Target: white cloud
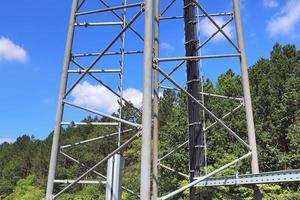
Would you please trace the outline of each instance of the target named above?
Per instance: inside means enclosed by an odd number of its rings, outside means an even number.
[[[74,89],[71,94],[72,95],[74,99],[74,103],[90,108],[104,111],[110,113],[116,112],[118,108],[118,104],[117,101],[119,98],[117,97],[103,86],[99,85],[93,85],[85,81],[81,84],[78,84]],[[123,97],[137,107],[141,107],[142,105],[142,96],[143,96],[142,92],[136,89],[132,88],[127,88],[129,89],[124,90]]]
[[[207,18],[201,20],[199,26],[200,35],[201,34],[207,36],[205,37],[209,37],[213,34],[218,30],[212,22]],[[233,28],[231,24],[228,24],[223,30],[229,38],[232,38],[233,36]],[[218,34],[213,37],[212,41],[221,41],[226,40],[226,39],[220,31]],[[213,20],[219,25],[217,26],[222,27],[226,22],[224,18],[217,17]]]
[[[275,8],[279,6],[279,4],[277,0],[263,0],[263,4],[265,8]]]
[[[14,60],[15,61],[25,62],[28,58],[27,52],[21,47],[15,44],[9,39],[5,37],[0,37],[0,61],[2,60],[6,60],[10,61]]]
[[[7,142],[8,143],[12,143],[15,141],[13,139],[9,138],[0,138],[0,144]]]
[[[175,47],[168,43],[164,42],[163,41],[160,45],[160,47],[164,50],[170,51],[174,51],[175,49]]]
[[[297,25],[300,21],[300,1],[298,0],[289,0],[279,13],[278,13],[268,22],[267,29],[268,34],[273,37],[276,36],[294,36],[295,34],[294,32]]]
[[[139,108],[140,107],[142,106],[142,102],[143,94],[141,91],[134,88],[129,88],[124,90],[124,98],[130,102],[134,105]]]

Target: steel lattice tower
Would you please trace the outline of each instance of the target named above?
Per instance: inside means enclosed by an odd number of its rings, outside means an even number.
[[[242,185],[254,186],[255,199],[261,199],[261,193],[256,184],[300,181],[300,170],[259,173],[254,123],[243,35],[239,4],[239,0],[232,0],[233,12],[208,13],[200,1],[194,0],[168,0],[161,10],[161,0],[130,1],[126,0],[114,1],[114,6],[105,0],[96,1],[102,6],[94,9],[83,10],[84,6],[90,0],[73,0],[64,60],[54,133],[51,154],[47,187],[46,200],[56,199],[76,184],[106,184],[105,182],[84,180],[91,173],[108,180],[109,178],[97,171],[98,167],[106,162],[117,163],[117,179],[121,180],[122,172],[121,164],[118,160],[124,150],[137,138],[142,137],[141,156],[141,172],[140,195],[119,183],[115,185],[143,200],[157,199],[162,200],[172,198],[185,190],[190,189],[190,199],[195,199],[196,187],[204,187]],[[159,92],[165,89],[179,91],[187,96],[188,100],[187,110],[188,122],[187,126],[188,140],[183,142],[164,155],[159,156]],[[201,70],[201,60],[210,60],[236,58],[240,65],[243,90],[244,97],[236,97],[207,93],[203,88],[203,78]],[[245,148],[245,154],[212,171],[208,172],[207,167],[207,147],[206,132],[217,125],[218,125]],[[68,98],[76,86],[88,77],[95,81],[117,97],[119,109],[118,117],[74,103]],[[130,56],[143,55],[143,100],[142,110],[133,106],[124,96],[124,83],[126,67],[125,57]],[[66,149],[107,138],[112,136],[118,136],[117,142],[117,148],[91,167],[86,166],[80,159],[67,154]],[[89,28],[94,27],[119,27],[117,32],[107,44],[99,45],[99,52],[90,52],[76,53],[73,48],[79,40],[74,37],[76,29],[81,27]],[[160,48],[160,32],[165,29],[160,25],[162,21],[172,22],[176,20],[183,20],[185,27],[180,27],[184,32],[184,43],[185,55],[177,57],[163,57]],[[116,128],[116,132],[89,139],[71,144],[60,144],[59,139],[64,125],[79,126],[112,126]],[[188,180],[188,184],[174,191],[159,197],[159,172],[162,168],[177,174]],[[55,180],[58,154],[86,169],[84,173],[74,180]],[[223,120],[243,108],[245,109],[247,127],[248,143],[244,140],[232,129]],[[84,122],[64,121],[64,115],[66,106],[110,119],[110,122]],[[202,55],[201,51],[215,36],[221,34],[229,43],[236,53]],[[185,146],[189,148],[189,163],[187,163],[189,174],[185,174],[163,163],[167,159],[174,153]],[[206,107],[204,97],[224,99],[238,102],[238,106],[223,116],[218,116]],[[199,19],[207,19],[217,30],[210,36],[201,42],[197,34],[202,31],[198,27]],[[142,123],[123,119],[122,110],[125,103],[133,108],[138,116],[142,116]],[[127,31],[135,35],[137,39],[141,41],[143,49],[133,49],[127,50]],[[251,157],[251,174],[245,175],[239,175],[239,162],[247,159]],[[93,15],[105,15],[110,12],[117,21],[105,21],[89,22],[90,18],[83,18]],[[119,61],[119,66],[115,68],[99,68],[106,56],[114,56],[113,60]],[[97,76],[106,74],[116,75],[114,83],[118,83],[117,90]],[[213,177],[218,173],[235,165],[235,176],[229,177]],[[234,21],[235,23],[236,41],[229,37],[224,28]],[[186,77],[186,81],[183,85],[173,75],[183,66],[187,67],[181,77]],[[118,189],[107,193],[106,200],[121,199]],[[181,1],[180,13],[165,15],[179,1]],[[134,23],[144,14],[143,30],[134,27]],[[55,184],[69,184],[57,193],[53,194]],[[221,25],[216,21],[216,17],[228,17],[228,21]],[[125,142],[121,136],[126,133],[135,133]],[[164,69],[163,62],[169,65],[178,62],[172,69]],[[206,115],[215,121],[206,125]],[[90,58],[90,62],[86,61],[81,64],[80,59]],[[78,75],[75,79],[69,78],[72,73]],[[173,87],[165,85],[168,80]],[[111,50],[117,45],[118,50]],[[133,13],[129,18],[127,12]]]

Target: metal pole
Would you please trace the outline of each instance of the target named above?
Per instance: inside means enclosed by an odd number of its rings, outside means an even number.
[[[248,149],[251,150],[250,144],[249,146],[239,135],[238,135],[230,128],[219,118],[211,111],[206,107],[192,95],[186,90],[182,87],[172,78],[165,72],[160,68],[157,68],[157,69],[163,76],[167,77],[168,80],[184,93],[203,109],[213,118],[224,128],[229,132],[229,134],[235,138]]]
[[[73,84],[68,90],[65,94],[66,97],[76,86],[88,73],[89,75],[89,70],[91,70],[98,62],[104,55],[116,42],[122,35],[142,13],[143,11],[142,9],[135,15],[134,15],[130,21],[116,36],[105,48],[94,60],[86,69],[86,70]]]
[[[158,149],[159,142],[158,123],[159,97],[159,72],[156,70],[154,70],[154,87],[153,108],[153,118],[154,116],[153,123],[153,162],[152,166],[153,170],[153,183],[152,194],[154,200],[158,197]],[[154,29],[154,57],[157,58],[159,57],[159,27],[160,5],[160,0],[155,0],[155,8]],[[158,65],[157,59],[154,59],[155,64]]]
[[[251,148],[252,152],[252,159],[251,163],[252,173],[254,174],[258,174],[259,170],[257,152],[256,142],[255,129],[253,117],[253,112],[252,107],[250,90],[246,60],[245,50],[243,37],[243,33],[241,20],[240,11],[239,0],[233,0],[235,19],[236,23],[237,35],[238,43],[240,51],[240,60],[242,76],[242,81],[244,96],[244,101],[246,113],[247,125],[249,141],[249,144]]]
[[[121,37],[122,46],[121,44],[121,54],[120,69],[121,73],[119,74],[120,82],[119,93],[120,91],[119,104],[119,118],[122,119],[123,99],[124,85],[124,73],[125,55],[125,39],[126,35],[125,31]],[[121,142],[121,138],[122,124],[123,123],[119,122],[119,126],[118,128],[119,132],[118,139],[118,146],[120,146]],[[123,11],[122,20],[123,18],[122,24],[122,28],[125,28],[126,24],[126,8],[124,8]],[[127,6],[127,0],[123,0],[123,5]]]
[[[144,6],[145,11],[144,38],[144,79],[143,102],[142,125],[143,130],[142,131],[142,139],[141,162],[141,173],[140,194],[140,198],[143,200],[150,200],[151,182],[151,139],[152,117],[152,73],[152,40],[153,12],[152,14],[153,8],[153,0],[145,0],[145,8]]]
[[[202,176],[196,179],[192,182],[170,193],[164,196],[159,198],[159,200],[164,200],[169,199],[174,196],[194,186],[202,181],[203,181],[211,177],[229,167],[240,161],[245,159],[250,156],[251,156],[251,152],[249,152],[241,157],[230,162],[215,170],[204,176]]]
[[[53,191],[54,183],[58,152],[59,144],[59,138],[61,130],[61,124],[63,116],[64,102],[63,103],[67,85],[68,72],[69,64],[71,57],[71,52],[73,40],[74,32],[74,25],[76,17],[75,16],[77,8],[77,0],[73,0],[70,19],[69,24],[68,34],[66,46],[65,51],[65,55],[64,59],[63,70],[61,78],[60,90],[57,111],[56,116],[55,127],[53,137],[51,153],[47,184],[46,195],[46,200],[52,200],[53,196],[52,197]]]
[[[233,0],[235,20],[236,21],[237,37],[241,56],[240,57],[240,61],[242,76],[242,81],[244,96],[244,100],[246,115],[247,125],[249,144],[251,148],[252,153],[252,157],[251,164],[252,174],[258,174],[259,172],[258,159],[256,142],[255,129],[253,115],[252,104],[250,90],[248,74],[245,51],[242,26],[240,11],[239,0]],[[260,200],[262,199],[262,195],[260,190],[258,186],[254,185],[253,187],[254,191],[254,199],[256,200]]]
[[[56,199],[72,187],[89,174],[94,171],[97,167],[105,162],[110,158],[112,157],[117,153],[123,150],[124,149],[142,134],[141,133],[140,131],[134,135],[129,139],[121,145],[116,149],[109,154],[107,156],[97,163],[92,167],[81,175],[72,183],[67,186],[59,192],[52,198],[55,199]]]
[[[116,121],[121,122],[128,125],[133,126],[137,128],[141,128],[141,125],[140,124],[136,124],[132,122],[122,119],[119,118],[105,113],[102,113],[102,112],[87,108],[84,107],[67,101],[63,101],[64,103],[65,104],[78,108],[82,110],[89,111],[87,112],[93,113],[97,115],[98,115],[112,119]]]
[[[60,153],[66,157],[67,158],[76,163],[85,168],[87,168],[87,166],[78,160],[70,156],[62,151]],[[123,186],[121,186],[122,188],[123,189],[133,195],[137,197],[138,197],[140,196],[131,190]],[[93,170],[93,173],[105,179],[106,179],[108,178],[104,175],[95,170]],[[72,183],[76,180],[71,181],[73,182],[69,182]],[[104,184],[106,185],[106,180]],[[78,185],[80,182],[79,180]],[[57,182],[57,180],[54,181]]]
[[[138,33],[133,27],[129,27],[129,28],[137,37],[143,41],[144,41],[143,36],[142,38],[141,34]],[[112,10],[111,11],[118,19],[122,20],[122,17],[120,16],[119,15],[116,11]],[[103,0],[99,0],[106,8],[110,8],[110,6]]]
[[[185,60],[190,61],[206,59],[221,58],[238,57],[240,57],[240,54],[236,53],[232,54],[227,54],[213,55],[197,56],[193,56],[179,57],[175,57],[159,58],[158,60],[159,62],[163,62],[178,61]],[[198,51],[197,49],[194,51]]]
[[[110,11],[123,10],[121,9],[136,7],[143,6],[144,4],[143,2],[139,2],[137,3],[129,4],[125,5],[112,7],[99,9],[95,10],[89,11],[80,12],[76,13],[76,16],[79,16],[92,14],[104,12]]]

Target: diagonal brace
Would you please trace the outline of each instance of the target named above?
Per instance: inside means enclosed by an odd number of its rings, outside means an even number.
[[[170,198],[184,191],[189,188],[193,187],[194,186],[200,182],[205,180],[210,177],[220,172],[229,167],[242,160],[243,160],[248,157],[251,156],[252,153],[250,152],[243,156],[223,166],[218,169],[217,169],[210,173],[205,176],[201,177],[190,183],[174,191],[169,194],[159,198],[159,200],[165,200]]]
[[[141,129],[141,125],[139,124],[133,123],[123,119],[120,119],[120,118],[109,115],[102,112],[91,109],[78,105],[74,103],[69,102],[65,100],[64,102],[63,100],[64,104],[65,104],[81,109],[94,114],[106,117],[122,123],[135,127],[139,129]]]
[[[204,47],[212,38],[220,32],[220,29],[223,29],[233,20],[233,17],[230,18],[230,19],[215,32],[208,38],[202,43],[201,44],[201,45],[197,47],[197,51]],[[185,63],[185,60],[181,62],[175,67],[173,69],[168,75],[170,76],[179,68]],[[163,78],[160,82],[160,84],[164,82],[166,79],[167,78]]]
[[[76,163],[85,168],[87,168],[87,166],[85,164],[74,158],[62,151],[60,151],[61,154],[72,161]],[[137,197],[138,197],[140,196],[131,190],[123,186],[121,186],[122,188],[123,189],[128,192]],[[99,176],[103,178],[103,179],[107,179],[107,177],[99,172],[95,170],[93,170],[93,174],[94,173]]]
[[[130,26],[144,11],[144,8],[142,8],[131,20],[117,35],[107,46],[96,58],[90,65],[86,70],[75,82],[69,89],[65,94],[64,97],[65,98],[86,75],[92,67],[94,67],[96,64],[103,56],[114,44]]]
[[[140,137],[141,133],[140,131],[135,134],[135,135],[125,142],[120,146],[104,158],[100,161],[97,163],[87,171],[80,176],[72,183],[67,186],[55,195],[54,195],[53,199],[57,199],[60,196],[66,191],[70,189],[72,187],[89,174],[93,171],[100,165],[107,161],[110,158],[117,153],[121,151],[134,141],[136,139]]]
[[[240,49],[239,48],[228,36],[224,31],[224,30],[220,28],[220,27],[215,21],[205,10],[197,1],[193,0],[193,2],[203,13],[213,24],[224,36],[232,45],[237,51],[238,52],[240,53]]]
[[[154,68],[160,72],[163,76],[167,77],[167,79],[179,89],[191,98],[195,103],[199,104],[200,107],[212,117],[221,125],[235,138],[241,143],[249,150],[251,150],[251,147],[241,138],[232,130],[220,119],[213,113],[200,102],[187,91],[182,87],[173,79],[169,76],[161,69],[155,65],[153,65]]]
[[[140,38],[143,42],[144,40],[144,39],[141,34],[137,32],[134,28],[130,26],[129,28],[132,32],[136,34],[138,38]],[[111,11],[116,17],[122,21],[123,20],[121,16],[119,15],[118,14],[115,10],[111,10]],[[109,4],[108,4],[103,0],[98,0],[105,6],[107,7],[105,8],[110,8]],[[124,24],[127,25],[127,24],[128,23]]]
[[[95,76],[95,75],[89,72],[88,71],[88,75],[89,75],[99,83],[115,95],[119,98],[121,97],[121,96],[106,84]],[[141,113],[141,111],[128,101],[126,99],[122,98],[123,101],[128,105],[138,112]],[[84,71],[86,71],[86,69],[79,63],[73,58],[71,61],[72,62],[77,66]]]

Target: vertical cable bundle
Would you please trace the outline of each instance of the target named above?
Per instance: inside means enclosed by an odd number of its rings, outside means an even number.
[[[195,176],[196,177],[200,175],[200,167],[204,161],[204,135],[202,125],[202,121],[200,113],[201,111],[199,105],[190,98],[188,98],[188,112],[189,146],[189,158],[190,181],[193,181]],[[197,28],[196,9],[193,0],[184,0],[184,12],[185,34],[185,42],[186,56],[189,57],[198,55],[197,50],[198,43],[199,43],[197,35]],[[190,94],[194,97],[199,100],[200,99],[200,95],[199,91],[200,87],[199,66],[199,61],[191,59],[186,61],[187,81],[187,89]],[[192,187],[190,190],[190,199],[193,200],[195,199],[195,188]]]

